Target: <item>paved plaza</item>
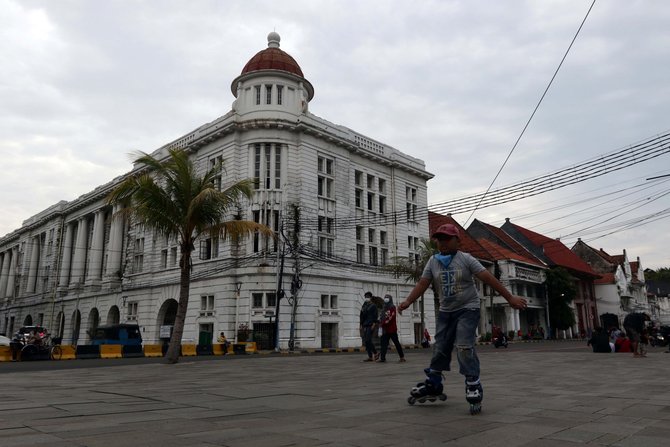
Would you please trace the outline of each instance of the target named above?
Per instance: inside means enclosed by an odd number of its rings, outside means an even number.
[[[670,439],[670,389],[668,379],[670,356],[657,347],[647,358],[634,358],[629,354],[594,354],[581,342],[542,342],[526,346],[512,345],[506,350],[483,346],[478,349],[483,369],[484,405],[481,415],[470,416],[464,397],[462,377],[453,371],[446,375],[447,402],[407,405],[409,388],[422,378],[422,370],[428,363],[430,350],[409,350],[406,363],[399,363],[393,353],[387,363],[363,363],[364,353],[232,356],[205,360],[183,358],[180,364],[151,363],[117,366],[111,359],[108,366],[21,372],[0,365],[0,447],[119,446],[130,447],[211,446],[523,446],[627,446],[634,447],[667,446]]]

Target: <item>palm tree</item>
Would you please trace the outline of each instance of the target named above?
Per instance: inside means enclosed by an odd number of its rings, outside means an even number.
[[[424,267],[432,255],[437,253],[437,245],[432,239],[422,238],[420,241],[421,244],[418,248],[418,261],[409,259],[405,257],[397,257],[394,259],[395,263],[387,266],[387,270],[389,270],[397,277],[404,277],[405,282],[410,283],[417,283],[421,278]],[[421,320],[422,332],[425,327],[424,318],[424,299],[422,294],[420,305]],[[435,308],[436,316],[439,308],[439,303],[435,302]]]
[[[272,236],[272,231],[265,226],[254,222],[237,219],[225,221],[225,217],[237,206],[241,198],[251,198],[253,180],[242,180],[220,191],[214,186],[224,167],[219,163],[200,177],[186,151],[172,148],[167,159],[161,160],[139,151],[134,162],[146,167],[137,174],[129,176],[112,191],[107,198],[107,204],[125,204],[122,214],[168,238],[176,237],[180,248],[180,292],[177,312],[166,358],[168,363],[178,363],[186,313],[188,306],[192,265],[191,259],[195,241],[202,233],[236,241],[243,236],[258,231]]]

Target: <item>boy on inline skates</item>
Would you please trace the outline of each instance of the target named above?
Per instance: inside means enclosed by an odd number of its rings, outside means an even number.
[[[525,299],[513,296],[507,289],[470,254],[459,251],[460,241],[460,232],[458,226],[448,223],[439,227],[431,237],[436,240],[439,252],[431,257],[425,267],[421,278],[407,297],[398,307],[400,312],[406,309],[424,293],[432,283],[440,301],[439,313],[436,324],[435,345],[430,366],[424,370],[427,377],[425,381],[414,386],[407,401],[411,404],[427,400],[446,399],[443,392],[442,375],[444,371],[449,371],[452,351],[455,345],[460,372],[465,377],[466,391],[466,399],[470,404],[471,414],[480,413],[483,390],[480,381],[480,363],[475,351],[476,330],[480,319],[480,300],[474,281],[475,277],[487,284],[507,300],[510,306],[517,309],[526,309],[527,303]]]

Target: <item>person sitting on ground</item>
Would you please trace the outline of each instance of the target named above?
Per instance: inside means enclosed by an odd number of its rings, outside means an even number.
[[[609,353],[613,352],[609,342],[609,337],[607,333],[600,328],[593,332],[592,337],[588,340],[587,345],[592,347],[594,353]]]
[[[620,333],[622,334],[616,339],[615,344],[615,352],[632,352],[631,342],[628,338],[624,333]]]

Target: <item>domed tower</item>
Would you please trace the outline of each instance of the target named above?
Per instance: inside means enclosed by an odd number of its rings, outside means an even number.
[[[238,77],[234,79],[231,85],[231,90],[236,99],[233,104],[232,109],[239,115],[254,114],[253,118],[262,118],[267,117],[268,113],[275,115],[282,112],[294,115],[299,115],[307,111],[309,101],[314,97],[314,90],[311,84],[304,76],[300,67],[293,57],[279,48],[280,44],[280,37],[278,33],[272,31],[267,37],[268,47],[254,55],[247,63]]]

